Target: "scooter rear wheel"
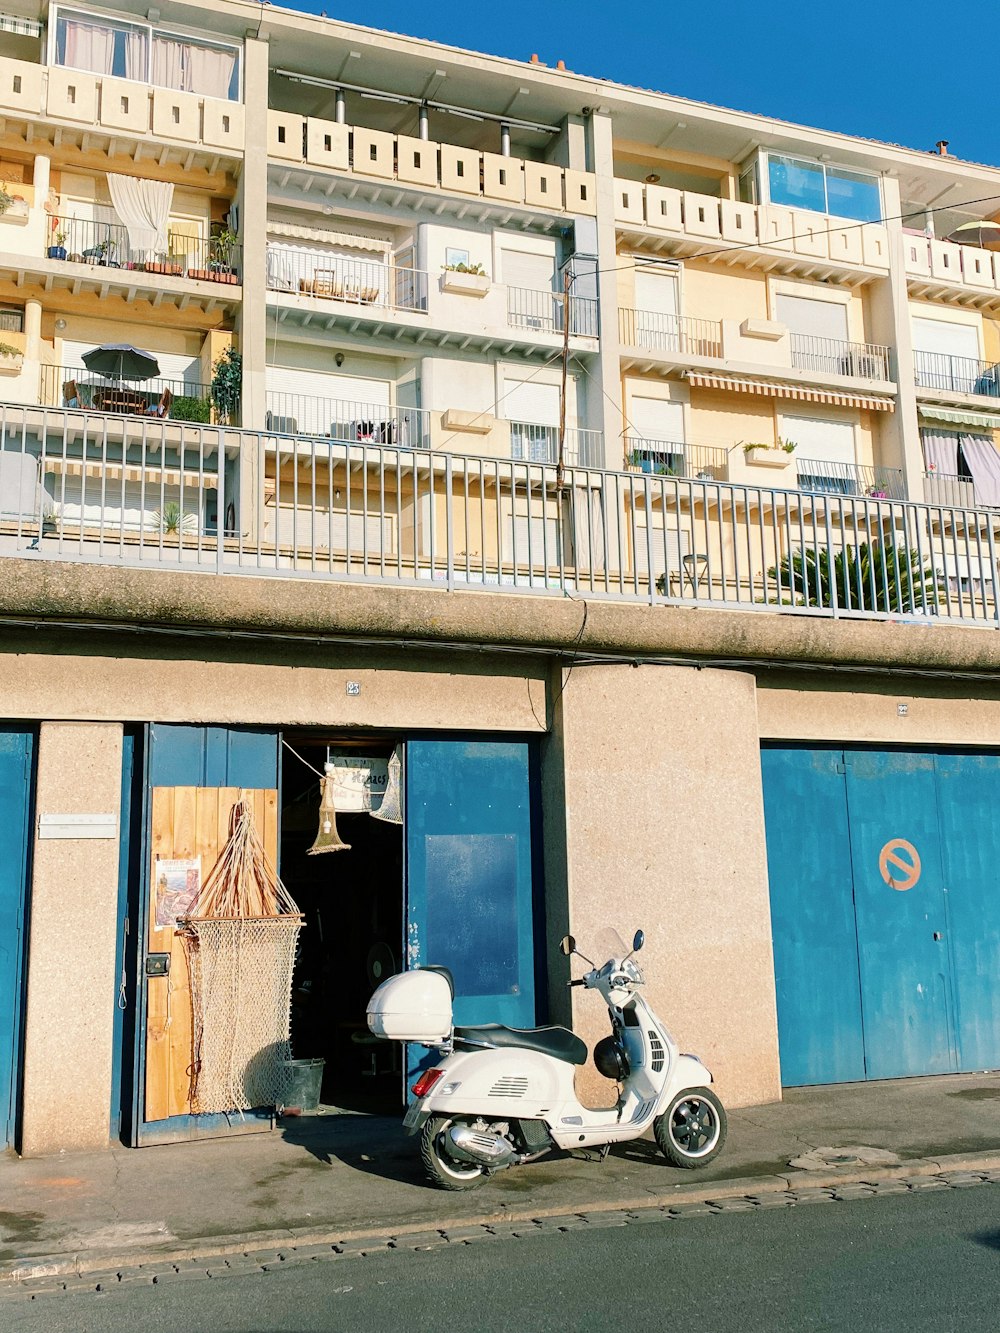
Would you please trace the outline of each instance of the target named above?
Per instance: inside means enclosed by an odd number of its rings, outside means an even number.
[[[431,1117],[424,1126],[420,1141],[420,1155],[428,1178],[435,1186],[451,1191],[462,1191],[476,1188],[488,1179],[489,1173],[487,1169],[452,1157],[447,1150],[447,1131],[454,1124],[463,1122],[444,1117]]]
[[[714,1093],[707,1088],[685,1089],[675,1097],[665,1112],[654,1120],[654,1133],[658,1147],[672,1165],[683,1168],[697,1168],[705,1165],[718,1155],[725,1143],[727,1134],[727,1119],[725,1109]]]

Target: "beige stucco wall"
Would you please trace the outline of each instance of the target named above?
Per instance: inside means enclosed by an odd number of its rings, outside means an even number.
[[[626,941],[639,926],[647,933],[641,961],[647,980],[647,998],[685,1049],[699,1054],[714,1074],[722,1100],[732,1106],[755,1104],[780,1098],[775,1002],[754,681],[750,674],[673,667],[578,666],[565,676],[555,712],[556,731],[544,754],[545,794],[564,797],[560,822],[547,826],[547,890],[551,896],[561,861],[565,863],[567,910],[560,911],[558,891],[549,910],[551,1001],[554,1014],[566,1013],[566,966],[555,947],[564,928],[572,931],[584,953],[600,929],[612,925]],[[590,1046],[608,1031],[606,1011],[590,993],[573,991],[573,1025]],[[579,1077],[580,1092],[590,1102],[607,1104],[608,1089],[591,1067]]]
[[[108,1144],[112,1069],[119,842],[116,836],[98,839],[38,839],[34,841],[30,904],[29,960],[25,1027],[21,1151],[26,1156],[49,1154],[65,1148],[99,1148]],[[120,814],[122,727],[46,721],[40,728],[37,765],[36,814]]]

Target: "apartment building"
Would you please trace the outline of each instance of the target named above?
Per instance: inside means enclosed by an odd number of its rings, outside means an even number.
[[[326,1101],[395,1107],[405,1072],[366,1040],[361,1012],[329,1013],[389,967],[446,961],[456,973],[458,1021],[567,1022],[594,1038],[602,1016],[565,1000],[561,933],[644,927],[650,983],[688,1046],[703,1051],[731,1105],[775,1100],[783,1085],[985,1068],[1000,1063],[992,974],[1000,960],[1000,911],[985,887],[999,847],[989,811],[1000,788],[1000,697],[997,692],[1000,376],[1000,169],[760,117],[240,0],[111,6],[4,0],[0,23],[0,600],[5,626],[0,763],[4,807],[0,926],[17,947],[0,955],[0,1125],[23,1152],[233,1132],[231,1115],[192,1111],[191,1001],[182,946],[157,912],[156,859],[211,861],[238,791],[258,791],[267,847],[306,917],[293,1016],[293,1053],[327,1059]],[[348,851],[307,861],[324,765],[384,777],[391,755],[403,759],[404,824],[376,820],[345,796],[337,816]],[[71,921],[88,932],[71,981],[62,966]],[[271,1127],[268,1107],[234,1128]]]

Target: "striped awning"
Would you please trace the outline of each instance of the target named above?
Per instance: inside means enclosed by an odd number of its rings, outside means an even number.
[[[213,490],[218,488],[218,475],[214,472],[202,472],[187,470],[154,468],[95,461],[46,457],[42,459],[42,472],[72,476],[85,476],[108,480],[139,484],[145,482],[147,487],[167,486],[201,488]]]
[[[893,412],[895,405],[892,398],[821,389],[787,382],[757,380],[720,374],[714,374],[697,371],[689,371],[686,376],[691,386],[752,394],[758,396],[863,408],[878,411]]]
[[[267,230],[269,236],[298,239],[363,250],[369,250],[384,254],[392,250],[391,240],[374,236],[343,232],[278,222],[268,221]]]
[[[42,34],[42,23],[36,20],[0,13],[0,31],[18,35],[40,38]]]
[[[966,425],[986,431],[1000,429],[1000,415],[987,413],[944,408],[919,404],[918,413],[921,419],[951,424]]]

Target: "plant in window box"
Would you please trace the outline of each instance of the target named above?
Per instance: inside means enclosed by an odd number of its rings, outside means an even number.
[[[0,341],[0,373],[19,373],[23,363],[23,353],[19,348],[9,343]]]
[[[15,198],[6,190],[6,184],[0,186],[0,216],[6,214],[13,204]]]
[[[790,462],[792,453],[796,447],[794,442],[779,439],[773,444],[758,442],[739,442],[747,462],[753,466],[762,466],[776,468],[785,468]]]
[[[442,290],[449,293],[485,297],[490,289],[490,279],[481,263],[471,264],[462,262],[454,264],[445,264],[442,279]]]

